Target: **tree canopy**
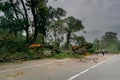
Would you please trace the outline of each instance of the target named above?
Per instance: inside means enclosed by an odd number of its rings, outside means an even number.
[[[84,26],[83,26],[81,21],[79,19],[75,19],[75,18],[71,16],[65,19],[65,24],[67,25],[65,30],[66,30],[67,35],[66,40],[67,40],[66,43],[66,48],[68,48],[70,42],[71,36],[72,33],[75,32],[80,31],[84,29]]]
[[[101,38],[101,44],[100,42],[101,47],[103,47],[107,49],[107,50],[113,52],[111,51],[115,52],[113,51],[118,51],[119,45],[120,44],[118,38],[117,37],[117,33],[113,32],[106,32],[105,35],[104,34]]]
[[[1,0],[0,5],[0,9],[4,14],[4,16],[0,18],[0,21],[1,25],[0,23],[1,28],[9,28],[11,31],[16,32],[24,30],[26,34],[26,42],[27,44],[34,43],[37,37],[38,33],[42,34],[44,36],[46,35],[46,27],[50,25],[50,24],[53,20],[62,17],[60,16],[65,16],[66,12],[66,11],[61,8],[56,8],[56,9],[50,6],[47,6],[47,4],[48,0],[7,0],[5,1]],[[29,33],[29,29],[31,28],[33,29],[33,33],[31,34]],[[44,43],[44,39],[43,39],[43,40]],[[42,37],[43,38],[44,38],[45,37]]]

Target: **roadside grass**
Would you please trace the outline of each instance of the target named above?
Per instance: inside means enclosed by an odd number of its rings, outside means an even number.
[[[69,57],[69,54],[65,53],[61,53],[57,54],[54,54],[51,58],[59,59],[63,59]]]
[[[70,52],[71,51],[66,52],[62,51],[62,52],[58,54],[59,53],[56,53],[44,55],[44,52],[40,50],[38,51],[30,50],[26,52],[20,52],[10,53],[6,53],[8,52],[0,54],[0,63],[13,62],[20,62],[29,60],[44,59],[49,58],[58,59],[71,58],[75,58],[79,59],[84,58],[84,55],[80,55],[76,53]]]
[[[76,54],[78,53],[73,53],[72,55],[71,53],[71,58],[75,58],[80,59],[84,58],[84,55]]]
[[[59,54],[55,54],[51,57],[57,59],[72,58],[76,58],[79,59],[84,58],[84,55],[80,55],[76,53],[65,53],[63,52]]]

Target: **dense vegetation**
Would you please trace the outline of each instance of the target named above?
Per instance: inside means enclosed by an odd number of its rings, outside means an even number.
[[[0,3],[0,11],[2,15],[0,17],[0,62],[5,62],[19,60],[23,60],[36,59],[48,57],[56,57],[60,58],[67,57],[73,57],[80,58],[81,56],[77,54],[75,54],[81,52],[81,50],[77,50],[77,52],[75,49],[83,49],[83,48],[80,47],[84,47],[85,52],[90,52],[92,53],[98,50],[102,47],[107,48],[105,49],[109,52],[119,52],[120,48],[120,43],[117,37],[117,34],[113,32],[106,32],[104,36],[99,40],[97,39],[92,43],[87,42],[83,36],[78,36],[74,33],[81,31],[84,31],[85,33],[84,28],[86,28],[82,25],[82,21],[73,17],[74,16],[65,17],[66,13],[65,9],[59,8],[54,8],[51,6],[47,6],[48,0],[1,0]],[[36,44],[40,47],[34,47],[34,45],[31,49],[29,46],[33,44]],[[72,53],[72,47],[76,47],[74,50]]]
[[[107,32],[102,36],[100,40],[99,39],[95,39],[93,43],[94,45],[95,50],[99,50],[101,48],[105,48],[107,52],[115,53],[119,53],[120,49],[120,41],[117,37],[117,33],[109,31],[110,32]]]

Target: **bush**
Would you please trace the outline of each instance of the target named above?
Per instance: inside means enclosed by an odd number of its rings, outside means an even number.
[[[21,61],[25,60],[28,60],[39,59],[43,57],[43,51],[42,50],[34,51],[35,50],[31,51],[33,50],[29,50],[25,52],[19,52],[9,53],[11,52],[0,53],[0,62],[4,63],[2,62],[9,62],[20,61],[23,60]]]
[[[70,57],[72,58],[76,58],[79,59],[84,58],[84,55],[81,55],[77,53],[73,53],[73,55],[72,53]]]
[[[51,57],[57,59],[62,59],[70,56],[66,53],[58,53],[60,54],[55,54]]]
[[[28,52],[25,52],[25,59],[29,60],[34,59],[38,59],[43,58],[43,50],[41,49],[35,50],[37,49],[29,49]]]
[[[94,53],[96,51],[93,49],[88,49],[87,52]]]
[[[64,52],[59,54],[55,54],[51,57],[57,59],[70,58],[75,58],[79,59],[84,58],[84,55],[82,55],[75,53],[64,53]]]

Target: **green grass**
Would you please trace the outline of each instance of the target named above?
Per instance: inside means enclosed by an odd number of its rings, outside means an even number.
[[[79,59],[84,58],[84,55],[80,55],[76,53],[63,53],[65,52],[59,54],[55,54],[51,57],[57,59],[72,58],[76,58]]]
[[[70,56],[66,53],[58,53],[60,54],[55,54],[51,57],[57,59],[61,59],[69,57]]]
[[[74,53],[70,55],[71,58],[75,58],[79,59],[84,58],[84,55],[80,55],[76,53]]]

